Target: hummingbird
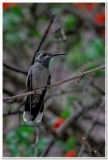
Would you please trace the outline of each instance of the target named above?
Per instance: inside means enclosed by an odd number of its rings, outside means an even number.
[[[41,122],[43,116],[44,106],[44,97],[47,91],[47,85],[50,85],[51,76],[49,68],[49,64],[51,59],[56,56],[63,55],[67,55],[65,54],[52,54],[48,52],[42,51],[37,53],[34,63],[30,68],[28,72],[26,83],[27,90],[28,92],[39,89],[40,88],[45,88],[38,93],[34,91],[34,94],[28,95],[26,99],[25,106],[23,114],[23,117],[24,121],[28,122],[29,121],[35,121],[33,122],[37,123]]]

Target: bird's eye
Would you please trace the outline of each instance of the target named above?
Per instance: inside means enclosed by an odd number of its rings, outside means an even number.
[[[46,55],[47,54],[43,54],[44,58]]]

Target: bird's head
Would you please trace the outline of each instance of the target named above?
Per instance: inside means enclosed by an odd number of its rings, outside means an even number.
[[[39,61],[40,62],[46,67],[48,67],[49,63],[51,59],[52,58],[56,56],[63,55],[67,55],[65,54],[52,54],[48,52],[39,52],[36,56],[36,57],[35,61]]]

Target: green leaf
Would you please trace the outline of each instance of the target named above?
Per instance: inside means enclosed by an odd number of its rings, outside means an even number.
[[[65,118],[65,119],[69,117],[71,114],[71,112],[69,108],[66,108],[62,111],[61,116],[61,117]]]
[[[29,31],[28,30],[27,28],[22,28],[19,30],[15,31],[11,31],[5,34],[4,37],[6,41],[12,44],[17,44],[22,41],[23,41],[23,42],[27,40]]]
[[[81,46],[80,42],[81,44],[81,38],[78,43],[74,45],[74,47],[70,50],[68,58],[70,63],[72,64],[72,69],[73,67],[77,68],[84,64],[85,63],[89,61],[89,59],[87,55],[87,53],[86,55],[83,51],[82,53]]]
[[[15,28],[15,26],[16,26],[21,23],[22,20],[22,18],[18,15],[11,12],[9,13],[7,12],[5,14],[3,14],[3,28],[5,31],[6,29],[9,30],[10,29],[12,30],[12,28]],[[11,27],[13,27],[11,28]]]
[[[10,11],[17,15],[22,16],[23,16],[22,8],[19,6],[17,5],[12,7],[11,6]]]
[[[95,73],[95,74],[97,77],[100,76],[105,76],[105,70],[103,69],[104,70],[100,70]]]
[[[44,23],[45,22],[47,21],[47,17],[45,16],[41,16],[39,19],[39,21]]]
[[[46,138],[42,138],[39,140],[38,147],[41,151],[42,150],[45,149],[49,142],[50,141]]]
[[[37,38],[39,39],[43,36],[42,35],[38,30],[34,29],[32,29],[31,34]]]
[[[7,41],[12,44],[16,44],[20,41],[20,37],[18,33],[19,32],[8,32],[4,37],[6,41]]]
[[[76,146],[77,141],[76,138],[72,137],[73,138],[69,138],[66,143],[68,147],[68,149],[74,149]]]
[[[97,67],[97,65],[92,65],[92,62],[91,65],[86,68],[86,70],[91,70]]]
[[[95,48],[98,52],[99,55],[103,55],[103,54],[105,50],[104,51],[105,47],[104,42],[101,38],[95,38],[92,42],[91,44],[93,48]]]
[[[105,53],[105,46],[103,40],[100,38],[95,38],[95,40],[94,38],[88,46],[87,45],[86,51],[87,52],[85,52],[89,59],[89,60],[93,60],[99,58],[104,57]]]
[[[65,31],[66,30],[70,31],[74,29],[78,22],[78,21],[77,17],[72,15],[68,15],[65,20],[64,23],[65,27]]]
[[[34,131],[33,128],[29,127],[24,126],[26,127],[21,127],[10,133],[5,137],[5,142],[6,142],[11,155],[14,156],[28,156],[33,155],[32,149],[33,151],[32,144],[30,144],[30,140],[31,136],[33,136]]]

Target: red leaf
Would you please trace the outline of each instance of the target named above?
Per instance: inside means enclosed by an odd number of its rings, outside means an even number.
[[[64,119],[60,117],[60,118],[57,119],[54,123],[52,127],[55,129],[59,127],[64,121]]]
[[[96,23],[100,25],[104,23],[105,21],[105,12],[103,12],[95,16],[95,19]]]
[[[3,9],[7,9],[12,7],[16,5],[16,3],[3,3]]]
[[[74,3],[73,5],[77,8],[82,11],[89,11],[90,12],[94,10],[96,6],[96,3]]]
[[[86,9],[90,12],[91,12],[95,9],[96,5],[96,3],[87,3],[87,8]]]
[[[75,150],[71,150],[67,152],[66,152],[64,156],[65,157],[77,157],[77,154]]]

